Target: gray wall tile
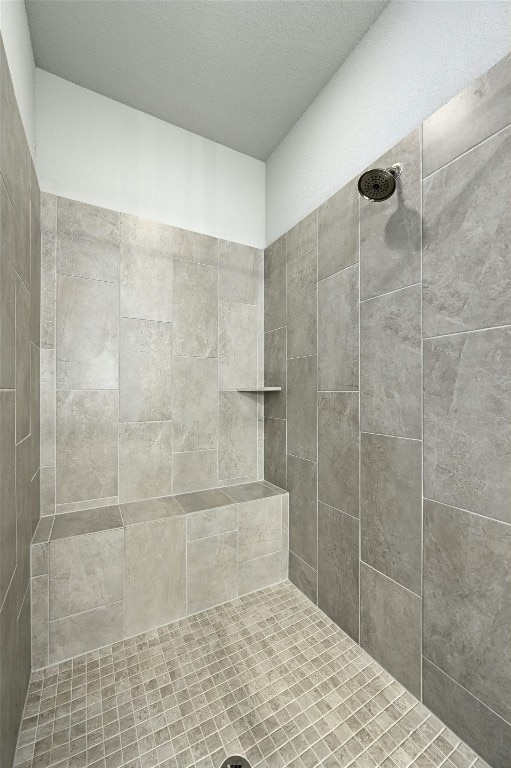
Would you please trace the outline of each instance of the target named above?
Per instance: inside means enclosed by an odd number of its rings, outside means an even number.
[[[314,210],[286,233],[286,248],[287,254],[286,258],[288,263],[317,246],[317,210]]]
[[[219,240],[219,298],[231,301],[249,304],[257,304],[258,300],[263,267],[263,252],[255,248],[224,240]]]
[[[511,576],[511,528],[505,524],[425,500],[424,509],[424,631],[423,652],[426,657],[502,717],[511,722],[511,654],[509,650],[509,628],[511,624],[511,597],[509,587]]]
[[[360,366],[361,427],[363,431],[389,434],[398,436],[420,438],[422,433],[421,416],[421,361],[420,286],[413,286],[384,296],[361,303],[361,355]]]
[[[304,561],[316,570],[317,564],[317,467],[315,463],[307,461],[288,455],[287,463],[288,467],[289,513],[289,548]]]
[[[420,698],[421,694],[421,619],[422,601],[419,597],[363,563],[360,564],[360,643],[368,652],[414,695]]]
[[[511,323],[511,268],[508,249],[511,236],[511,214],[507,203],[511,193],[511,127],[474,149],[425,181],[424,186],[424,254],[423,258],[424,280],[424,336],[431,336]]]
[[[293,583],[313,602],[317,604],[317,594],[318,590],[317,583],[317,571],[307,564],[290,550],[289,555],[289,580]]]
[[[211,509],[188,514],[186,517],[187,531],[187,540],[192,541],[232,531],[236,531],[238,527],[237,510],[237,504],[230,504],[232,505],[218,507]]]
[[[359,197],[356,183],[354,179],[343,187],[318,208],[318,279],[320,280],[341,270],[359,261]]]
[[[217,450],[205,450],[203,451],[192,451],[173,454],[173,493],[184,493],[201,489],[208,489],[217,486],[217,473],[218,455]]]
[[[0,391],[0,506],[2,511],[0,517],[0,607],[6,596],[8,587],[16,566],[16,506],[15,483],[15,391]]]
[[[16,279],[15,275],[16,239],[16,227],[15,214],[3,182],[0,176],[0,232],[1,240],[0,279],[0,388],[13,389],[15,385],[15,313]]]
[[[41,436],[40,423],[41,389],[40,391],[40,348],[32,342],[30,344],[31,371],[30,382],[30,393],[31,451],[31,478],[39,470],[40,464],[40,440]]]
[[[42,232],[41,259],[41,312],[40,331],[41,347],[48,348],[55,348],[56,322],[56,235],[53,233]]]
[[[40,213],[41,223],[41,231],[44,232],[55,233],[57,229],[57,196],[47,192],[41,191],[40,193],[41,207]]]
[[[317,247],[288,264],[287,271],[287,357],[292,358],[316,354],[317,350]]]
[[[359,515],[359,403],[358,392],[319,392],[318,397],[318,499],[355,517]]]
[[[421,591],[422,523],[422,446],[420,441],[361,433],[361,476],[360,480],[361,498],[361,558],[368,564],[419,595]]]
[[[56,257],[57,273],[83,278],[119,283],[119,245],[100,238],[94,239],[58,231],[56,242]]]
[[[239,535],[238,552],[238,561],[249,560],[280,551],[282,547],[282,521],[281,496],[274,496],[269,498],[238,504]]]
[[[277,583],[287,578],[287,552],[280,551],[253,559],[238,563],[239,596],[243,595]]]
[[[288,360],[287,371],[287,452],[296,456],[314,461],[317,457],[317,357],[311,356]]]
[[[49,626],[48,616],[49,606],[49,579],[48,575],[41,575],[31,579],[31,586],[32,592],[31,596],[32,614],[31,613],[32,667],[36,669],[48,666]]]
[[[318,390],[358,390],[359,382],[359,302],[358,265],[354,265],[318,283]]]
[[[47,543],[31,544],[31,573],[32,577],[48,574],[49,562],[49,544]],[[33,599],[31,604],[34,604]]]
[[[511,427],[509,415],[511,400],[511,385],[509,374],[511,363],[511,329],[497,329],[428,340],[424,342],[424,493],[426,497],[511,523],[511,477],[509,470],[511,459]]]
[[[282,392],[270,392],[265,395],[264,404],[264,409],[265,417],[269,417],[285,419],[286,415],[286,328],[281,328],[266,333],[264,337],[264,374],[265,386],[281,386]]]
[[[117,496],[117,472],[118,456],[117,435],[118,397],[117,392],[106,390],[102,391],[83,391],[57,392],[57,503]]]
[[[31,341],[38,346],[40,345],[41,290],[41,238],[38,185],[34,170],[32,172],[32,196],[37,202],[32,201],[30,208],[30,218],[31,280]],[[34,184],[38,186],[35,189]]]
[[[218,266],[218,239],[213,237],[199,233],[177,228],[173,228],[172,243],[172,256],[179,259],[190,261],[213,266]]]
[[[57,388],[62,389],[114,389],[118,387],[119,353],[118,287],[110,283],[58,275],[57,280],[57,329],[56,333],[57,357]]]
[[[121,502],[170,495],[172,491],[172,422],[134,422],[119,424],[119,498]]]
[[[286,421],[279,419],[265,419],[264,426],[264,478],[268,481],[281,488],[287,489],[287,462],[286,439]]]
[[[14,658],[19,662],[18,655],[17,618],[18,612],[17,607],[16,584],[14,580],[11,584],[0,612],[0,694],[1,698],[0,715],[0,758],[3,765],[10,766],[13,762],[22,711],[24,692],[20,688],[19,682],[20,670],[18,664],[13,664]]]
[[[41,466],[48,466],[55,465],[55,389],[56,385],[55,374],[55,350],[51,349],[41,349],[40,362],[40,395],[41,399],[40,422],[40,448]]]
[[[205,357],[216,357],[218,345],[218,269],[202,265],[179,260],[174,260],[174,282],[173,349],[174,355]]]
[[[55,493],[55,466],[49,467],[48,466],[40,468],[40,516],[47,516],[55,514],[55,504],[56,500]]]
[[[286,253],[286,235],[284,234],[265,249],[264,254],[264,278],[268,277],[273,273],[275,269],[280,269],[286,266],[287,262]]]
[[[169,421],[171,417],[172,324],[122,318],[120,326],[120,421]]]
[[[286,266],[278,267],[271,263],[267,264],[269,258],[267,254],[265,257],[266,261],[265,269],[267,274],[264,279],[264,330],[267,331],[279,328],[285,326],[287,321],[286,308]]]
[[[30,396],[31,392],[30,385],[30,293],[20,278],[16,276],[16,329],[15,333],[16,347],[16,354],[15,358],[16,370],[16,441],[20,443],[30,432]]]
[[[211,450],[216,449],[218,437],[218,360],[214,358],[173,357],[172,393],[173,435],[173,449],[177,452],[184,451]]]
[[[396,193],[390,198],[377,204],[360,199],[360,291],[362,300],[419,282],[421,278],[421,130],[420,126],[370,166],[384,169],[397,162],[403,163],[403,172],[397,183]]]
[[[219,389],[226,390],[257,385],[257,306],[230,301],[220,301],[218,309],[219,335],[218,345],[219,363]]]
[[[229,392],[219,392],[219,429],[218,480],[226,480],[231,478],[257,476],[257,395],[245,393]]]
[[[33,504],[31,482],[31,451],[30,438],[26,438],[16,446],[16,465],[15,469],[16,483],[16,570],[15,579],[17,586],[18,612],[21,608],[22,602],[29,583],[30,571],[30,555],[29,548],[33,532],[32,527]]]
[[[186,604],[186,540],[185,519],[182,517],[127,527],[125,532],[126,540],[126,619],[126,635],[132,635],[177,620],[185,614]]]
[[[114,211],[58,196],[57,203],[57,225],[58,231],[70,235],[97,240],[105,243],[120,246],[120,214]]]
[[[187,543],[187,613],[191,614],[234,598],[237,594],[237,548],[238,536],[237,532],[231,532]]]
[[[61,618],[50,622],[49,663],[53,664],[64,659],[71,658],[102,646],[121,640],[124,634],[124,600],[115,603],[103,606],[78,614]]]
[[[359,637],[359,521],[353,517],[320,502],[318,506],[318,605],[323,611],[357,642]]]

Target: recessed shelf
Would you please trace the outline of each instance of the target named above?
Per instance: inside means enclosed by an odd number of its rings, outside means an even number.
[[[236,390],[239,392],[257,392],[255,393],[274,392],[281,391],[282,387],[271,387],[262,387],[240,388]]]

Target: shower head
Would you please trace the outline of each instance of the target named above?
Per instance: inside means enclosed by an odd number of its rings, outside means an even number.
[[[402,169],[402,164],[397,163],[390,167],[385,169],[371,169],[362,174],[358,182],[358,190],[361,196],[365,199],[374,202],[381,202],[386,200],[392,196],[396,188],[396,180],[401,175]]]

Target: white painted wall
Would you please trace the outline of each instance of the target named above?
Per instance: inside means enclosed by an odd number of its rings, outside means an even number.
[[[266,162],[266,240],[268,245],[308,214],[467,85],[506,55],[511,45],[511,2],[478,1],[404,1],[391,3]]]
[[[264,247],[265,185],[264,163],[38,69],[36,73],[36,166],[41,189],[48,192],[256,247]]]
[[[18,105],[32,156],[34,156],[35,146],[34,113],[34,97],[35,67],[24,0],[0,0],[0,28]]]

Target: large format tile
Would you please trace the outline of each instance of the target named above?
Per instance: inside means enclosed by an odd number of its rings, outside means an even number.
[[[265,417],[285,419],[286,413],[286,328],[281,328],[265,333],[264,339],[264,372],[265,386],[281,386],[281,392],[269,392],[265,394],[264,404],[265,410]]]
[[[173,436],[173,448],[175,452],[187,451],[210,450],[216,449],[218,437],[218,360],[213,358],[173,357],[172,394]]]
[[[40,512],[41,516],[55,515],[55,506],[56,502],[55,493],[55,475],[56,477],[55,465],[51,466],[45,466],[40,468]]]
[[[219,435],[218,458],[218,479],[223,480],[253,476],[257,476],[257,395],[247,393],[227,392],[219,392]]]
[[[119,353],[118,287],[111,283],[58,275],[57,280],[57,329],[56,333],[57,355],[57,388],[62,389],[114,389],[118,387]]]
[[[216,357],[218,346],[218,269],[207,266],[180,260],[174,260],[173,329],[173,355],[208,357]]]
[[[394,195],[387,200],[376,204],[362,199],[360,203],[360,288],[361,300],[399,289],[421,281],[421,128],[419,127],[372,164],[372,167],[386,168],[397,162],[403,163],[403,171],[398,181]]]
[[[56,324],[56,237],[55,233],[43,231],[42,235],[41,252],[41,308],[40,331],[41,348],[55,348]]]
[[[282,238],[265,251],[264,303],[264,328],[265,332],[286,326],[286,276],[285,253],[285,242],[282,248]]]
[[[258,304],[260,284],[263,274],[263,254],[261,250],[248,246],[224,240],[219,240],[219,298],[231,301],[249,304]]]
[[[120,412],[119,416],[121,421],[167,421],[171,419],[172,324],[134,319],[122,318],[120,329]]]
[[[287,489],[287,461],[286,438],[286,421],[281,419],[264,418],[264,476],[266,480],[283,489]]]
[[[186,513],[192,513],[230,505],[232,501],[229,496],[220,489],[211,489],[209,490],[192,492],[176,496],[176,500]]]
[[[317,565],[317,467],[315,463],[288,455],[287,463],[288,467],[289,513],[289,548],[315,570]]]
[[[40,360],[40,394],[41,400],[40,423],[40,458],[42,467],[55,465],[55,350],[51,349],[41,349]]]
[[[151,522],[183,515],[183,510],[173,497],[164,497],[127,503],[120,505],[120,509],[125,526],[134,525],[141,523]]]
[[[33,503],[31,483],[31,451],[30,438],[26,438],[16,446],[15,468],[16,486],[16,562],[15,581],[17,585],[18,611],[20,610],[25,593],[29,583],[30,573],[30,544],[33,533],[32,525],[33,519]]]
[[[75,236],[99,241],[109,245],[120,246],[120,214],[114,211],[62,197],[57,198],[57,228],[59,232]]]
[[[173,493],[185,493],[197,490],[213,488],[217,485],[217,476],[218,454],[216,449],[214,450],[190,451],[173,454]]]
[[[511,111],[511,54],[505,57],[493,67],[452,99],[423,123],[423,140],[424,144],[423,165],[423,175],[427,176],[509,124]]]
[[[509,257],[509,243],[511,239],[511,214],[508,202],[511,192],[511,127],[450,164],[424,182],[423,247],[423,266],[424,336],[432,336],[511,323],[511,261]]]
[[[224,390],[229,390],[257,385],[257,306],[230,301],[220,301],[218,310],[219,314],[219,337],[218,341],[219,367],[219,389]]]
[[[0,506],[1,511],[0,518],[0,607],[3,602],[16,565],[16,506],[15,483],[15,391],[0,391]]]
[[[318,397],[318,498],[325,503],[357,518],[359,510],[359,403],[358,392],[319,392]]]
[[[46,574],[31,579],[31,602],[32,606],[31,623],[32,655],[32,668],[37,669],[48,666],[48,629],[49,593],[49,576]]]
[[[292,358],[316,354],[317,348],[317,249],[313,249],[288,264],[287,271],[287,358]]]
[[[286,233],[286,259],[288,263],[317,246],[317,234],[318,230],[317,221],[317,210],[315,210],[305,217]]]
[[[291,551],[289,553],[289,578],[291,582],[297,586],[299,590],[309,598],[313,603],[317,603],[318,585],[318,572]]]
[[[58,231],[56,241],[56,267],[59,274],[88,279],[119,283],[119,268],[120,250],[118,244],[105,241],[101,239],[93,239]]]
[[[107,644],[117,642],[122,639],[124,632],[124,600],[111,604],[101,606],[82,613],[65,617],[49,622],[49,660],[50,664],[85,653]]]
[[[241,562],[238,565],[238,575],[239,595],[241,596],[280,582],[287,578],[287,552],[279,551],[277,552]]]
[[[50,621],[121,600],[124,596],[124,530],[121,528],[50,541]]]
[[[355,179],[343,187],[318,208],[318,279],[321,280],[359,261],[359,197]]]
[[[381,664],[416,696],[420,698],[421,688],[421,617],[422,601],[419,597],[363,563],[360,564],[360,644]]]
[[[16,441],[20,443],[30,432],[30,363],[30,293],[20,278],[16,276],[16,325],[15,336],[16,352],[15,357],[16,373],[15,377],[16,383]]]
[[[317,456],[317,357],[315,356],[297,358],[288,360],[287,373],[287,452],[296,456],[315,461]]]
[[[56,515],[51,528],[50,541],[55,541],[61,539],[74,537],[123,527],[123,520],[118,505],[107,506]]]
[[[172,422],[144,422],[120,423],[119,428],[119,498],[121,502],[170,495],[172,491]]]
[[[167,322],[172,322],[172,300],[173,264],[171,255],[172,249],[173,228],[167,225],[161,224],[132,216],[121,214],[120,308],[121,316]]]
[[[511,329],[497,329],[432,339],[424,342],[424,495],[429,498],[511,523],[511,418],[511,381],[509,375],[511,367]]]
[[[30,344],[31,371],[30,382],[30,393],[31,451],[31,478],[38,471],[41,465],[40,458],[40,449],[41,437],[40,422],[41,404],[40,349],[37,345],[32,342]]]
[[[318,390],[358,390],[359,382],[359,306],[358,265],[354,265],[321,281],[318,285]]]
[[[214,266],[218,266],[218,239],[214,237],[184,229],[172,228],[172,256],[178,259]]]
[[[187,541],[194,541],[212,536],[237,530],[238,526],[237,504],[229,504],[231,505],[217,507],[189,514],[186,516],[187,534]]]
[[[359,631],[359,521],[351,516],[320,502],[318,506],[318,606],[334,621],[358,643]]]
[[[511,722],[511,655],[509,631],[511,624],[511,595],[509,587],[511,580],[511,528],[505,524],[426,500],[424,508],[424,631],[423,652],[426,657],[502,717]]]
[[[18,676],[19,674],[18,665],[12,662],[17,658],[17,614],[16,583],[12,581],[0,611],[0,759],[2,766],[12,766],[22,711],[22,697],[25,693],[19,690]]]
[[[360,377],[361,427],[363,431],[388,434],[405,437],[421,438],[421,299],[419,286],[414,286],[361,303],[360,332],[361,342]]]
[[[41,238],[40,215],[40,199],[39,188],[34,168],[32,166],[32,183],[30,211],[30,259],[31,281],[31,341],[38,346],[40,345],[41,292]]]
[[[61,503],[117,496],[118,452],[117,438],[118,426],[118,392],[103,390],[105,391],[83,391],[57,392],[57,481],[56,485],[57,503]]]
[[[0,389],[13,389],[15,385],[15,303],[16,289],[15,264],[17,244],[15,214],[1,177],[0,178],[0,320]]]
[[[229,486],[224,488],[224,492],[234,500],[239,503],[268,498],[281,495],[277,490],[273,489],[261,482],[250,482]]]
[[[282,550],[282,517],[281,496],[277,495],[270,498],[256,500],[238,504],[239,541],[238,546],[238,561],[245,561],[271,554]]]
[[[237,532],[230,532],[187,543],[187,613],[190,614],[224,602],[237,596],[237,548],[238,536]]]
[[[422,519],[422,446],[420,441],[361,433],[361,559],[373,567],[414,592],[421,595]]]
[[[185,521],[182,517],[127,527],[125,532],[126,540],[125,548],[126,560],[125,632],[129,636],[153,627],[157,627],[180,618],[185,614],[186,604],[186,542]]]

